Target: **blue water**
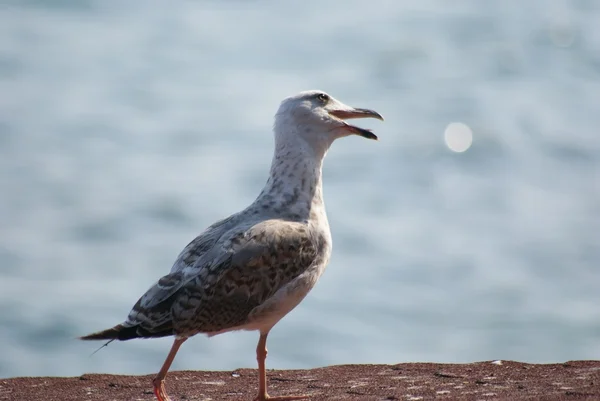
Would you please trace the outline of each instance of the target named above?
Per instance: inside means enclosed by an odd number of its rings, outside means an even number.
[[[89,357],[99,343],[80,342],[73,338],[121,322],[140,295],[159,277],[167,272],[182,247],[209,224],[248,205],[265,182],[272,150],[271,119],[282,97],[318,87],[350,105],[377,109],[387,120],[361,122],[379,135],[379,143],[353,137],[336,142],[327,156],[324,173],[325,195],[334,243],[333,258],[323,278],[304,302],[273,329],[269,342],[268,368],[301,368],[344,363],[395,363],[407,361],[463,362],[496,359],[543,362],[600,358],[600,3],[593,1],[432,1],[211,1],[177,2],[97,0],[11,0],[0,7],[0,377],[28,375],[78,375],[85,372],[156,373],[168,351],[171,339],[118,342]],[[196,337],[183,346],[172,369],[230,369],[255,366],[256,333],[238,332],[212,338]],[[473,132],[473,145],[463,153],[452,152],[444,141],[444,129],[452,122],[465,123]]]

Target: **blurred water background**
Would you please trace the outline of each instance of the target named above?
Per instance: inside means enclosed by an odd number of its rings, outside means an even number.
[[[79,342],[73,338],[123,321],[134,302],[157,279],[168,272],[179,250],[209,224],[248,205],[265,182],[272,150],[271,121],[281,99],[302,90],[320,88],[350,105],[378,109],[387,120],[360,122],[380,135],[380,143],[353,137],[336,142],[327,156],[324,173],[325,195],[335,248],[328,270],[305,301],[275,327],[270,337],[268,368],[303,368],[346,363],[397,363],[407,361],[464,362],[497,359],[544,362],[600,358],[600,3],[593,0],[471,1],[231,1],[3,0],[0,15],[0,377],[28,375],[78,375],[85,372],[156,373],[167,354],[171,339],[118,342],[89,357],[100,343]],[[209,339],[199,336],[184,345],[171,369],[231,369],[255,366],[256,333],[238,332]],[[471,133],[472,145],[464,152],[451,151],[453,141],[468,147]]]

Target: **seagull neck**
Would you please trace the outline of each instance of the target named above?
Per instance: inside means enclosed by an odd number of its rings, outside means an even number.
[[[271,166],[269,177],[265,186],[256,201],[262,208],[269,209],[275,213],[299,220],[307,220],[315,218],[324,212],[322,189],[322,164],[324,153],[316,152],[301,140],[297,140],[296,143],[277,143]]]

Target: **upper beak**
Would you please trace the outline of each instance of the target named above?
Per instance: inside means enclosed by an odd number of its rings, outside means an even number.
[[[362,108],[349,108],[343,108],[331,110],[329,112],[331,115],[342,120],[352,119],[357,118],[374,118],[378,119],[382,121],[384,120],[383,116],[377,112],[373,110]],[[378,140],[377,136],[370,131],[370,130],[354,126],[346,123],[346,126],[352,133],[357,134],[366,138],[371,139]]]
[[[351,108],[347,109],[333,110],[328,112],[338,118],[346,120],[346,119],[361,118],[374,118],[378,119],[382,121],[384,120],[383,116],[377,112],[369,109],[361,108]]]

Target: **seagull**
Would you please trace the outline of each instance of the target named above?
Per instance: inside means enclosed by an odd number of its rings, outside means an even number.
[[[332,239],[323,199],[322,178],[322,162],[329,148],[336,139],[352,135],[377,140],[377,136],[369,130],[352,125],[346,121],[355,118],[375,118],[383,121],[381,114],[369,109],[349,107],[321,90],[311,90],[283,99],[275,116],[274,131],[275,149],[267,182],[255,201],[245,209],[213,224],[188,244],[178,256],[169,273],[158,280],[135,304],[124,322],[108,329],[79,337],[83,340],[124,340],[174,336],[174,342],[163,365],[153,381],[154,393],[158,401],[169,401],[165,386],[165,377],[181,345],[189,338],[200,333],[210,336],[237,330],[259,331],[259,339],[256,350],[259,375],[258,394],[253,401],[287,401],[308,399],[308,395],[268,396],[265,363],[267,352],[267,337],[274,325],[299,304],[314,286],[328,264],[332,249]]]

